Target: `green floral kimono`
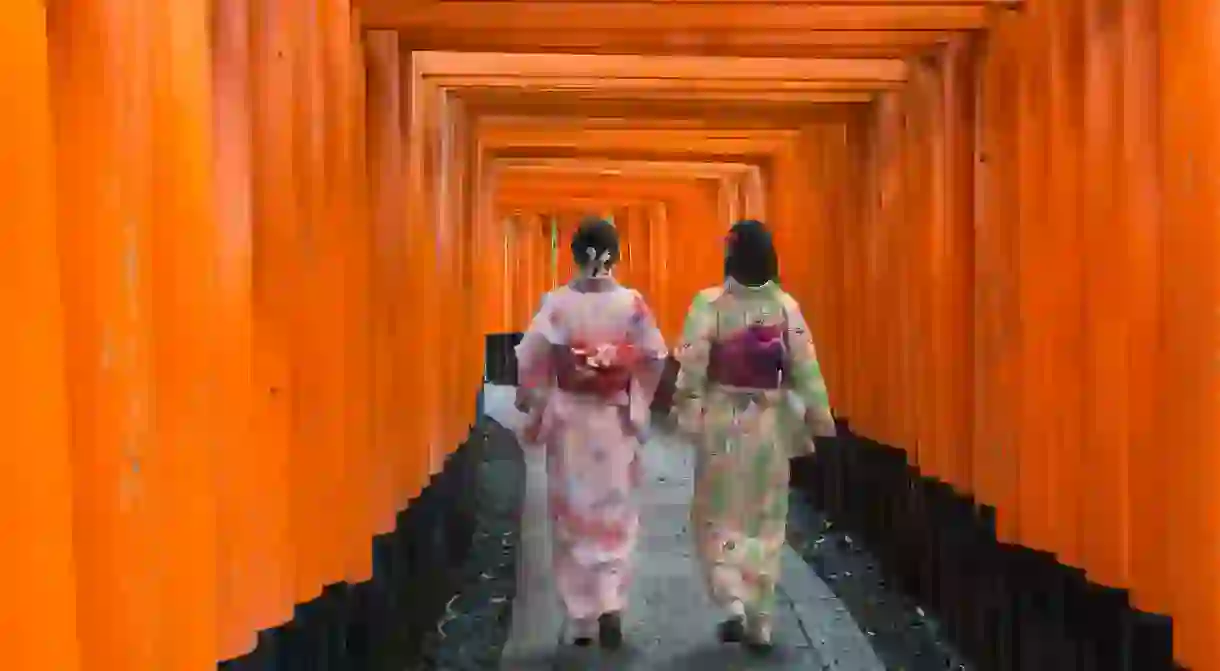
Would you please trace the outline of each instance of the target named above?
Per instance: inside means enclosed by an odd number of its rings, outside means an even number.
[[[828,397],[812,341],[797,302],[774,283],[749,288],[730,279],[723,285],[697,293],[688,313],[677,358],[681,366],[676,385],[674,410],[679,428],[699,446],[695,469],[695,494],[691,509],[693,535],[712,599],[724,608],[740,600],[751,620],[761,621],[768,630],[784,541],[788,502],[789,458],[812,450],[812,438],[804,426],[804,407],[829,417]],[[719,345],[718,360],[733,341],[759,329],[770,329],[783,371],[776,389],[776,363],[770,362],[771,385],[728,386],[708,377],[712,347]]]

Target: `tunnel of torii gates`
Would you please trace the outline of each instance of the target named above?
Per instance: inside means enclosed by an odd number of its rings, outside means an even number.
[[[782,283],[808,314],[844,435],[795,469],[797,485],[817,489],[833,517],[861,526],[909,587],[945,619],[961,645],[1011,659],[1037,645],[1092,645],[1100,659],[1136,658],[1136,671],[1167,668],[1169,654],[1195,671],[1220,671],[1220,372],[1220,184],[1220,5],[1210,0],[828,0],[687,2],[412,0],[13,0],[0,23],[0,70],[6,84],[0,187],[0,308],[5,314],[0,513],[6,586],[0,619],[6,671],[190,671],[249,653],[257,638],[336,585],[361,586],[374,576],[372,548],[440,480],[474,423],[488,336],[522,331],[542,294],[572,270],[564,238],[583,214],[610,215],[625,240],[621,278],[644,291],[672,345],[694,291],[721,281],[723,232],[736,217],[764,218],[780,243]]]

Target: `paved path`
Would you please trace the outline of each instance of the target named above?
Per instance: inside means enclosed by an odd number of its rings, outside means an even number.
[[[503,671],[563,670],[682,671],[727,671],[739,669],[885,671],[869,643],[843,604],[790,547],[785,550],[774,636],[778,648],[769,659],[751,658],[737,647],[717,643],[714,632],[720,615],[705,595],[686,527],[692,484],[691,450],[668,435],[655,435],[644,450],[647,479],[642,492],[644,526],[640,542],[630,608],[624,617],[626,648],[615,653],[557,645],[564,637],[564,619],[550,574],[550,549],[545,494],[545,457],[537,450],[526,451],[527,488],[524,506],[517,591],[510,634],[500,663]],[[486,412],[505,427],[516,428],[522,419],[512,406],[513,388],[488,385],[485,401]]]

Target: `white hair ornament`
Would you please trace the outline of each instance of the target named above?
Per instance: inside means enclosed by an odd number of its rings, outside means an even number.
[[[586,254],[590,263],[592,274],[594,277],[608,273],[606,265],[610,260],[611,256],[609,249],[604,251],[599,255],[594,247],[590,246],[586,248]]]

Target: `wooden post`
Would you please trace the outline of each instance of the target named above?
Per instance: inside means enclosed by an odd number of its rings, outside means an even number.
[[[0,330],[0,352],[4,352],[5,383],[0,398],[0,425],[6,430],[0,454],[0,524],[8,540],[0,563],[12,589],[0,605],[0,630],[5,631],[7,667],[17,671],[34,671],[50,668],[74,671],[79,668],[76,565],[72,527],[73,492],[67,376],[64,363],[65,344],[81,334],[66,334],[61,292],[59,222],[56,216],[55,148],[51,110],[46,11],[44,2],[25,0],[10,4],[0,31],[0,69],[10,90],[16,92],[0,113],[7,134],[4,160],[0,162],[0,258],[0,310],[13,320],[11,327]]]

